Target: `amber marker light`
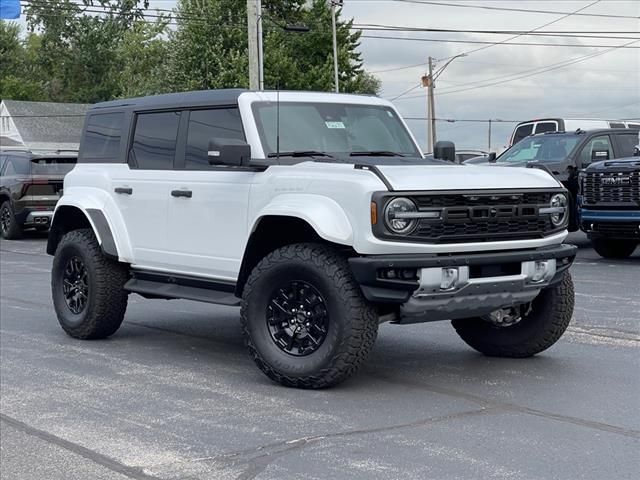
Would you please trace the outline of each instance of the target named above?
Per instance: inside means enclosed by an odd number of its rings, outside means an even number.
[[[371,202],[370,207],[371,223],[372,225],[376,225],[377,223],[377,206],[375,202]]]

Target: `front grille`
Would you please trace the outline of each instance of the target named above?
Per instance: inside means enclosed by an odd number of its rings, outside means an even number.
[[[599,233],[605,236],[612,237],[619,237],[640,239],[640,230],[638,222],[593,222],[595,223],[584,222],[583,229],[588,232]]]
[[[413,200],[421,211],[431,211],[436,210],[440,212],[440,218],[436,219],[425,218],[419,219],[415,228],[410,234],[402,236],[379,232],[383,237],[406,241],[417,241],[427,243],[451,243],[484,242],[541,238],[561,229],[554,226],[548,214],[539,214],[540,208],[549,206],[552,195],[559,191],[504,191],[489,193],[481,191],[459,193],[455,192],[403,195]]]
[[[636,205],[640,204],[640,171],[631,172],[627,171],[625,172],[587,172],[584,178],[582,186],[583,202],[585,206],[608,205]]]

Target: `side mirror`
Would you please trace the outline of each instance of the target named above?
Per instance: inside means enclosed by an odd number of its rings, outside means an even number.
[[[598,161],[609,160],[609,150],[592,150],[591,157],[591,161],[594,162]]]
[[[497,155],[496,152],[490,152],[488,156],[488,162],[492,163],[496,162]]]
[[[251,146],[242,140],[230,139],[210,138],[208,146],[208,160],[210,165],[222,165],[239,166],[248,165],[251,158]]]
[[[433,155],[435,159],[445,160],[451,162],[455,162],[455,143],[448,141],[439,141],[435,143]]]

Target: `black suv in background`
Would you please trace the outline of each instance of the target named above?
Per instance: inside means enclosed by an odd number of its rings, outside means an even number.
[[[595,162],[633,156],[638,139],[639,130],[630,128],[614,128],[616,129],[579,130],[572,132],[552,132],[533,135],[523,139],[508,149],[495,159],[479,160],[474,159],[464,164],[484,164],[491,163],[502,166],[541,166],[554,175],[569,191],[573,197],[571,204],[572,211],[569,230],[574,231],[579,228],[577,217],[578,172],[587,168],[591,163]]]
[[[54,208],[62,192],[64,175],[74,167],[77,161],[77,153],[35,153],[23,150],[10,150],[2,149],[0,153],[0,235],[6,239],[16,239],[21,237],[23,229],[32,227],[41,230],[45,230],[49,227]]]

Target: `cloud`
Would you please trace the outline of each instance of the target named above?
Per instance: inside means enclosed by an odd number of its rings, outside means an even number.
[[[640,117],[640,49],[621,49],[564,67],[525,77],[526,72],[605,50],[600,48],[513,46],[499,45],[473,53],[467,57],[454,60],[436,84],[436,117],[442,118],[527,120],[546,116],[612,118]],[[426,28],[494,29],[530,30],[562,16],[452,8],[369,0],[346,0],[343,17],[353,17],[356,23],[384,24]],[[372,39],[363,38],[360,48],[368,71],[384,70],[423,62],[426,67],[427,57],[444,58],[484,46],[446,43]],[[545,30],[574,31],[638,31],[638,20],[588,17],[569,17],[550,26]],[[438,138],[453,140],[462,148],[487,148],[488,124],[458,123],[438,123]],[[418,84],[425,66],[376,74],[382,81],[382,97],[392,97]],[[640,16],[640,3],[631,1],[606,1],[590,7],[584,13],[612,13],[620,15]],[[394,102],[405,116],[425,116],[426,109],[423,89],[419,88],[406,95],[417,97]],[[461,40],[501,41],[509,36],[413,32],[393,35],[405,35],[410,38],[443,38]],[[572,43],[614,45],[630,41],[552,37],[519,37],[517,41],[543,43]],[[493,124],[493,145],[502,145],[507,141],[513,128],[513,124]],[[569,13],[589,3],[565,2],[550,3],[548,8]],[[529,9],[540,8],[540,2],[502,1],[499,6]],[[426,126],[424,121],[408,121],[418,140],[424,143]],[[524,77],[493,86],[454,93],[447,93],[509,78]]]

